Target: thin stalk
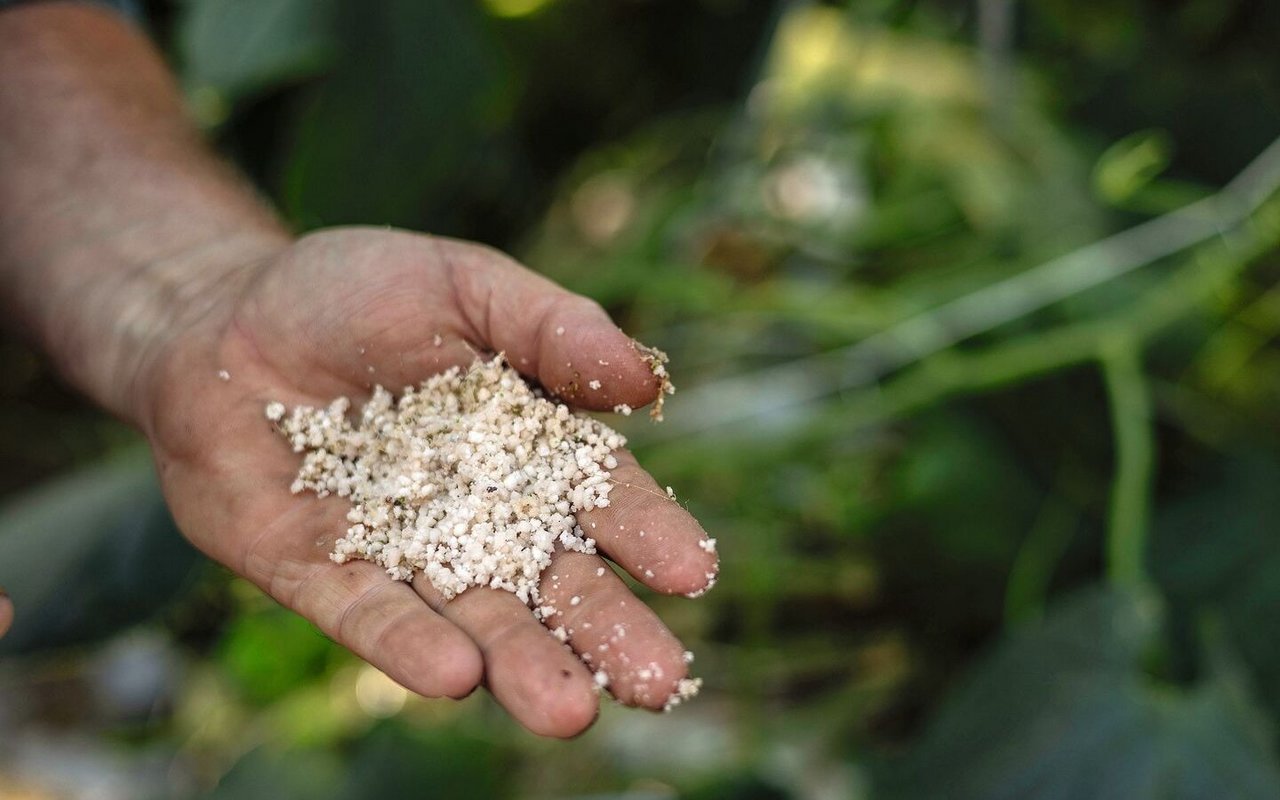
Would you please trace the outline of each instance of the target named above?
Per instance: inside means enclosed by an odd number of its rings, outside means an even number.
[[[1100,360],[1108,392],[1115,443],[1116,466],[1112,483],[1107,538],[1107,569],[1110,579],[1116,586],[1140,590],[1147,582],[1144,563],[1149,525],[1149,513],[1155,449],[1150,394],[1141,363],[1141,350],[1130,340],[1118,340],[1104,347]]]

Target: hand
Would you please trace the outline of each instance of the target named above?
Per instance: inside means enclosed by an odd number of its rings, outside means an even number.
[[[464,697],[482,682],[516,719],[536,734],[576,736],[594,721],[599,701],[592,669],[604,669],[613,695],[625,704],[661,709],[686,671],[681,644],[599,556],[559,552],[543,577],[542,594],[561,612],[547,624],[572,631],[566,648],[510,592],[474,587],[446,603],[425,579],[398,583],[372,562],[334,564],[329,558],[335,539],[345,534],[348,500],[289,493],[300,461],[263,416],[267,401],[319,405],[345,394],[357,402],[377,383],[398,391],[452,365],[471,363],[477,351],[505,352],[512,366],[549,388],[601,382],[601,390],[577,389],[564,400],[597,411],[625,403],[639,408],[656,398],[660,386],[627,338],[595,303],[565,291],[490,249],[446,239],[374,229],[338,229],[306,236],[259,266],[237,269],[218,285],[225,296],[178,326],[140,377],[144,407],[137,415],[152,444],[165,494],[180,527],[199,549],[248,579],[404,686],[424,696]],[[619,453],[610,507],[579,515],[603,554],[656,592],[693,594],[707,587],[717,570],[716,556],[699,546],[706,534],[624,451]]]
[[[14,615],[14,611],[12,603],[6,593],[0,589],[0,639],[7,632],[12,623]]]

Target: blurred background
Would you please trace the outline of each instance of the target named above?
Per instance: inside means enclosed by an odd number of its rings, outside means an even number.
[[[1280,709],[1280,155],[1280,5],[1263,0],[879,0],[841,3],[751,0],[191,0],[142,4],[202,126],[301,230],[342,223],[384,224],[484,240],[605,305],[629,332],[670,352],[678,392],[661,427],[634,416],[623,427],[660,483],[670,484],[721,544],[723,579],[704,600],[653,598],[653,605],[695,652],[704,695],[664,717],[607,706],[597,727],[568,745],[520,731],[482,692],[461,703],[418,700],[186,546],[168,519],[137,437],[70,394],[30,349],[0,339],[0,582],[16,599],[18,623],[0,645],[0,798],[368,798],[392,796],[551,798],[1272,798],[1280,795],[1275,729]]]

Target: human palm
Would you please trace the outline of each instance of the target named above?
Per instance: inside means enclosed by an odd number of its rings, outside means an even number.
[[[396,391],[453,365],[469,363],[482,351],[504,352],[512,366],[576,406],[592,409],[645,405],[657,396],[660,386],[629,338],[614,326],[600,308],[478,245],[400,232],[339,228],[302,238],[263,266],[242,273],[235,289],[173,337],[155,368],[153,400],[144,424],[153,446],[164,492],[180,527],[198,547],[317,625],[322,631],[414,692],[429,696],[463,697],[482,682],[513,716],[536,734],[574,736],[593,722],[599,704],[593,670],[604,670],[614,697],[627,704],[661,708],[686,672],[682,646],[600,556],[560,551],[542,577],[542,596],[560,611],[546,623],[570,632],[562,645],[511,593],[480,587],[447,601],[421,576],[410,583],[395,582],[369,562],[332,563],[333,541],[345,533],[348,501],[289,493],[299,461],[262,415],[267,401],[322,405],[341,394],[358,399],[378,383]],[[718,563],[697,522],[664,494],[628,453],[619,453],[611,505],[578,515],[604,554],[648,587],[664,593],[697,593],[711,582]]]

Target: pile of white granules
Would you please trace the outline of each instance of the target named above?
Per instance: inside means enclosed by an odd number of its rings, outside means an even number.
[[[511,591],[524,602],[536,601],[540,573],[549,565],[556,543],[571,551],[594,553],[594,543],[576,522],[575,512],[609,506],[610,470],[618,465],[610,452],[625,445],[625,439],[606,425],[547,400],[498,357],[465,370],[455,367],[405,391],[398,401],[378,386],[354,426],[348,421],[349,401],[341,397],[325,409],[298,407],[286,420],[283,405],[272,402],[266,410],[296,451],[307,453],[291,491],[351,498],[348,534],[336,542],[332,558],[339,563],[355,558],[377,562],[394,578],[406,580],[421,571],[446,599],[476,585]]]
[[[378,563],[395,579],[408,580],[420,571],[447,600],[474,585],[510,591],[531,607],[535,615],[544,620],[557,613],[539,599],[538,583],[558,544],[566,550],[594,553],[595,543],[576,521],[577,512],[608,506],[615,449],[625,446],[625,438],[602,423],[551,400],[525,382],[500,356],[436,375],[397,399],[378,386],[354,425],[348,418],[350,402],[342,397],[325,408],[299,407],[287,416],[284,404],[270,402],[265,414],[305,459],[291,490],[350,498],[347,534],[336,542],[331,558],[340,564],[358,558]],[[660,395],[671,391],[660,351],[640,350],[661,384]],[[701,680],[688,678],[679,681],[667,710],[697,693]],[[596,671],[597,687],[609,684],[603,671]],[[561,641],[567,640],[562,627],[552,632]]]

